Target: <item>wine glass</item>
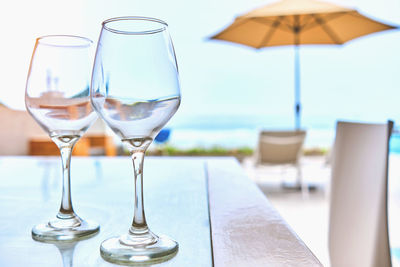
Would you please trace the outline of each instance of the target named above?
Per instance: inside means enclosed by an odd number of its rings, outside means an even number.
[[[99,115],[123,142],[131,154],[133,162],[134,180],[134,212],[132,225],[127,234],[117,237],[110,238],[101,244],[101,255],[105,260],[116,263],[126,263],[163,261],[174,256],[178,249],[178,243],[168,237],[155,235],[148,227],[145,218],[143,198],[143,163],[145,152],[157,134],[161,129],[176,112],[180,104],[180,90],[177,65],[173,46],[168,31],[168,24],[158,19],[142,17],[120,17],[109,19],[103,22],[94,64],[91,88],[91,97],[92,105]]]
[[[37,122],[49,135],[51,139],[58,147],[61,152],[63,181],[61,206],[56,217],[47,223],[36,225],[32,230],[32,236],[35,240],[44,241],[64,241],[75,240],[92,235],[99,231],[99,224],[81,219],[74,211],[71,198],[70,173],[71,154],[73,147],[97,117],[90,104],[90,91],[89,87],[92,62],[92,52],[93,42],[87,38],[67,35],[50,35],[37,38],[31,61],[26,85],[25,98],[25,104],[28,111]]]

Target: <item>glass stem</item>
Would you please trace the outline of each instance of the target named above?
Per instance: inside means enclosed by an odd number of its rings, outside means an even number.
[[[63,176],[62,178],[63,182],[62,193],[62,197],[60,209],[57,217],[61,219],[67,219],[75,216],[75,214],[72,205],[71,195],[70,174],[70,167],[71,157],[72,151],[74,144],[67,144],[60,146],[60,148],[62,163]]]
[[[143,192],[143,169],[144,157],[145,151],[132,151],[132,157],[134,173],[134,197],[135,195],[134,204],[134,215],[132,225],[130,229],[130,233],[136,235],[141,235],[145,234],[149,232],[145,217],[144,209]]]

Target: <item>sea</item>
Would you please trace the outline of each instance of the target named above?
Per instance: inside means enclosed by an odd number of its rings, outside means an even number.
[[[185,119],[181,119],[170,124],[165,127],[170,130],[170,135],[168,140],[168,144],[180,148],[185,149],[197,147],[205,148],[220,147],[231,149],[247,147],[252,148],[256,148],[260,130],[288,130],[294,129],[293,122],[290,118],[270,118],[266,117],[262,118],[254,117],[226,116],[199,116]],[[307,131],[304,147],[306,149],[330,149],[334,143],[335,135],[335,127],[337,119],[329,119],[318,118],[311,120],[305,120],[301,128]],[[390,153],[400,153],[400,134],[398,130],[395,130],[390,141]]]

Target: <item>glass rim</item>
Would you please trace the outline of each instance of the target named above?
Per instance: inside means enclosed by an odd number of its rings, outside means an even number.
[[[76,48],[83,48],[90,47],[93,43],[94,42],[90,39],[85,37],[72,35],[46,35],[36,38],[36,43],[39,44],[54,47]],[[53,38],[56,39],[56,38],[60,38],[80,40],[79,42],[73,43],[72,42],[68,44],[67,43],[59,42],[61,43],[46,41]]]
[[[104,29],[110,32],[118,34],[135,35],[140,35],[153,34],[165,31],[167,29],[168,25],[166,22],[160,19],[150,17],[136,16],[124,16],[120,17],[116,17],[108,19],[102,22],[103,29]],[[107,26],[109,23],[117,21],[125,21],[123,20],[130,21],[145,21],[154,22],[160,24],[160,27],[155,27],[155,29],[151,30],[132,31],[120,30]]]

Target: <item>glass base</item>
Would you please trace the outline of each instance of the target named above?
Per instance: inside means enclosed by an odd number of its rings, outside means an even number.
[[[65,227],[61,228],[53,226],[51,222],[44,224],[40,224],[33,227],[32,232],[32,239],[43,242],[66,241],[72,241],[87,238],[98,233],[100,227],[97,223],[90,221],[82,221],[78,225],[71,227]]]
[[[113,263],[122,264],[127,264],[129,265],[141,263],[158,263],[166,261],[174,257],[178,250],[178,243],[166,236],[160,235],[162,236],[158,236],[156,242],[146,245],[128,245],[123,242],[120,237],[113,237],[106,240],[102,242],[100,249],[101,255],[105,260]]]

